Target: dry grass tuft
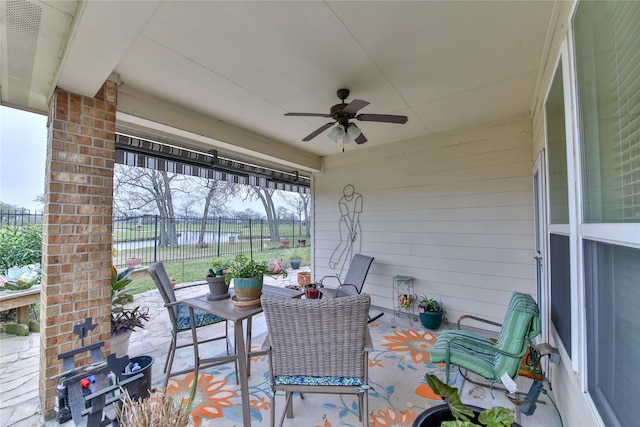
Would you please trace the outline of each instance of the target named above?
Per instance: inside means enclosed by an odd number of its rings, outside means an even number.
[[[132,427],[186,427],[189,423],[189,414],[186,413],[186,408],[182,404],[163,394],[150,397],[146,399],[132,400],[127,391],[125,391],[122,401],[122,410],[117,404],[115,408],[118,421],[121,426]]]

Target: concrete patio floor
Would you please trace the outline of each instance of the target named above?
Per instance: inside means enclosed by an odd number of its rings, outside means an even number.
[[[0,336],[0,426],[23,426],[28,427],[45,425],[56,426],[60,425],[52,419],[45,423],[41,415],[38,388],[40,334],[32,333],[27,336],[19,336],[3,333]],[[143,329],[138,329],[131,335],[129,347],[129,356],[150,355],[155,359],[152,368],[152,383],[161,382],[164,377],[163,370],[171,337],[169,316],[158,290],[152,290],[135,295],[134,304],[149,308],[150,318]],[[190,283],[178,284],[176,292],[179,299],[202,295],[208,292],[206,285],[194,286]],[[292,271],[286,279],[281,276],[265,277],[265,284],[281,286],[297,283],[297,271],[310,271],[303,267],[296,271]],[[193,365],[192,357],[178,357],[184,351],[186,355],[190,349],[178,350],[174,363],[173,371],[187,368]],[[262,317],[257,317],[254,323],[253,335],[257,336],[265,331],[266,327]],[[218,328],[205,328],[202,336],[220,334]],[[180,338],[189,338],[189,334],[182,334]],[[74,426],[71,421],[64,426]],[[206,345],[216,346],[219,342]],[[203,351],[207,349],[205,344]]]
[[[25,337],[1,333],[0,338],[0,425],[9,427],[56,426],[60,425],[54,420],[44,421],[40,411],[38,394],[39,334],[33,333]],[[129,349],[130,358],[140,355],[150,355],[154,357],[152,368],[152,383],[159,384],[164,377],[163,370],[170,339],[169,319],[158,291],[152,290],[135,296],[135,303],[148,308],[151,316],[144,329],[132,333]],[[514,407],[500,392],[494,392],[493,399],[488,389],[465,382],[461,392],[462,402],[482,407],[501,405],[507,407]],[[541,396],[543,403],[539,403],[533,417],[522,416],[520,422],[523,427],[552,427],[561,425],[556,411],[546,396]],[[178,298],[201,295],[208,291],[206,286],[190,286],[178,290]],[[284,286],[291,283],[297,283],[296,272],[285,279],[266,278],[265,284]],[[258,336],[267,329],[262,314],[254,318],[253,336]],[[415,328],[422,328],[419,321],[410,322],[407,317],[395,316],[395,323],[399,326],[411,326]],[[175,357],[174,370],[192,365],[193,361],[191,357]],[[527,392],[531,379],[520,377],[517,382],[520,390]],[[393,313],[387,312],[382,319],[390,322],[394,318]],[[215,426],[215,420],[204,420],[203,426]],[[74,425],[71,420],[62,426],[69,427]],[[296,425],[303,425],[305,421],[298,419]],[[309,269],[302,268],[298,271],[304,271]],[[214,329],[213,334],[220,333]]]

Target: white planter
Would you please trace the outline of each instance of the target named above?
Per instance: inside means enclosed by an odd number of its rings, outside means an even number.
[[[116,335],[111,335],[111,353],[115,353],[116,357],[121,358],[128,354],[129,341],[132,331],[126,331]]]

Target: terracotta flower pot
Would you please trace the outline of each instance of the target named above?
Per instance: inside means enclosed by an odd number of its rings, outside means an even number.
[[[127,266],[130,267],[135,267],[142,264],[142,258],[137,257],[139,258],[129,258],[127,261]]]
[[[304,286],[310,284],[311,282],[311,273],[309,272],[299,272],[297,276],[298,283],[300,286]]]

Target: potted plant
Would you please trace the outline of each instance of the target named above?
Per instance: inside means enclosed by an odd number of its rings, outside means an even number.
[[[319,288],[320,286],[319,284],[315,283],[306,283],[301,285],[307,299],[321,299],[323,295]]]
[[[285,264],[277,259],[276,255],[274,253],[274,258],[267,263],[269,269],[269,273],[272,274],[282,274],[285,268]]]
[[[212,275],[216,277],[220,277],[224,275],[225,274],[225,270],[229,268],[229,263],[227,260],[223,259],[217,259],[212,262],[212,267],[209,271],[209,275]]]
[[[311,284],[311,272],[299,272],[297,275],[297,280],[299,285],[303,287]]]
[[[228,262],[225,260],[217,259],[212,263],[212,267],[208,270],[208,274],[205,278],[209,287],[210,293],[208,296],[208,300],[218,300],[227,298],[229,296],[228,291],[228,284],[225,279],[225,271],[228,267]]]
[[[287,256],[288,254],[290,264],[292,269],[296,270],[299,269],[304,256],[303,252],[299,249],[298,248],[294,248],[287,251]]]
[[[126,304],[133,302],[132,290],[126,287],[133,281],[127,277],[134,271],[133,267],[120,272],[113,266],[111,277],[111,350],[118,357],[122,357],[127,354],[130,335],[136,328],[143,328],[144,322],[149,320],[148,309],[144,310],[139,306],[131,307]]]
[[[224,277],[227,285],[233,280],[235,293],[238,301],[243,301],[256,300],[260,298],[263,282],[263,278],[265,274],[269,274],[270,270],[266,261],[258,262],[252,259],[251,260],[242,254],[238,254],[231,263],[228,272]]]
[[[419,414],[414,422],[413,427],[472,427],[477,426],[500,427],[521,427],[515,420],[511,411],[503,407],[497,406],[487,409],[463,404],[459,396],[458,389],[445,384],[435,375],[427,374],[425,377],[429,386],[435,394],[440,395],[446,404],[435,406]]]
[[[423,296],[418,304],[418,311],[421,322],[426,329],[438,329],[442,323],[444,315],[444,310],[442,304],[431,298],[427,298]]]

